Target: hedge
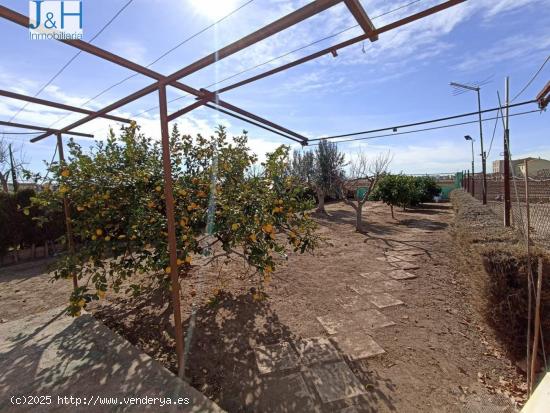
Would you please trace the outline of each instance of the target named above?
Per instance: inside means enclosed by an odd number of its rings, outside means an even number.
[[[5,256],[12,249],[21,249],[36,245],[44,244],[47,241],[54,241],[64,235],[64,221],[63,216],[60,210],[50,211],[44,213],[52,218],[47,222],[43,222],[43,214],[38,211],[36,207],[31,207],[31,200],[35,195],[34,189],[25,189],[14,193],[0,193],[0,258]]]

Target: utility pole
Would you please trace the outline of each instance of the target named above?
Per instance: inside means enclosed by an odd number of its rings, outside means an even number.
[[[482,161],[482,201],[483,205],[487,205],[487,186],[486,165],[486,154],[484,150],[483,137],[482,117],[481,113],[481,109],[480,88],[477,86],[478,108],[479,121],[480,139],[481,153]]]
[[[10,144],[8,145],[10,160],[10,166],[12,178],[13,189],[14,193],[18,191],[18,187],[15,164],[13,157],[12,145]]]
[[[487,202],[487,187],[486,164],[486,154],[484,150],[483,135],[483,129],[482,124],[483,124],[481,112],[480,86],[472,86],[459,83],[455,82],[451,82],[450,85],[455,88],[463,89],[477,92],[478,111],[479,123],[480,144],[482,164],[482,201],[485,206]],[[472,175],[475,177],[473,169],[472,170]],[[472,194],[473,196],[475,193],[475,189]]]
[[[474,140],[471,136],[467,135],[465,136],[465,140],[466,140],[471,142],[472,162],[472,179],[473,183],[472,188],[472,196],[476,197],[475,196],[475,172],[474,167],[475,163],[474,146]]]
[[[509,88],[509,77],[507,76],[505,80],[505,102],[506,106],[505,111],[505,119],[504,142],[504,226],[509,227],[511,223],[510,221],[511,203],[510,180],[510,163],[509,140],[509,101],[510,97]]]

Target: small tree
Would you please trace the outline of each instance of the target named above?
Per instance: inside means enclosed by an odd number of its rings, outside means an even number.
[[[321,140],[315,152],[315,162],[313,179],[312,183],[318,199],[318,203],[317,212],[326,214],[325,205],[325,197],[328,195],[337,195],[339,192],[340,184],[344,177],[345,155],[338,151],[337,144],[325,140]]]
[[[405,211],[407,207],[412,207],[424,202],[432,201],[434,196],[438,195],[440,191],[434,179],[430,177],[414,177],[401,174],[399,175],[387,175],[382,178],[372,196],[372,199],[380,200],[389,205],[391,209],[392,218],[395,218],[393,206],[401,206]]]
[[[364,194],[356,190],[353,199],[349,199],[345,194],[346,181],[341,180],[340,191],[343,201],[354,209],[356,213],[356,232],[363,232],[362,223],[362,213],[363,207],[372,191],[376,186],[380,178],[384,176],[391,161],[391,156],[390,152],[384,153],[380,153],[374,160],[369,161],[367,155],[363,152],[359,152],[355,158],[350,162],[350,174],[349,178],[352,180],[363,180],[367,183]]]
[[[93,150],[87,153],[75,142],[69,142],[69,161],[67,165],[52,164],[49,168],[51,184],[33,198],[33,204],[44,210],[55,207],[66,196],[73,212],[72,221],[75,237],[79,240],[75,254],[60,257],[53,274],[56,279],[78,277],[80,286],[73,292],[68,312],[76,316],[90,301],[100,299],[108,289],[119,291],[127,280],[129,284],[128,292],[139,294],[145,284],[168,289],[171,270],[168,252],[161,148],[159,143],[142,135],[136,125],[122,128],[119,138],[113,132],[105,142],[98,142]],[[183,276],[189,273],[194,255],[209,256],[209,260],[242,259],[254,269],[260,287],[269,281],[276,264],[275,255],[284,255],[287,248],[302,253],[312,250],[316,243],[315,226],[307,212],[314,205],[303,198],[303,185],[292,177],[286,176],[289,159],[287,146],[281,146],[268,155],[257,174],[249,174],[258,158],[248,150],[246,135],[234,137],[231,142],[222,126],[210,140],[199,135],[195,139],[174,130],[171,141],[172,175],[174,186],[178,272]],[[148,276],[143,280],[133,278],[140,273]],[[254,297],[262,300],[263,292]]]

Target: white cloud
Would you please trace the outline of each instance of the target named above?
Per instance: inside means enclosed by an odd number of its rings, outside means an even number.
[[[140,43],[136,41],[129,39],[124,39],[120,38],[111,42],[110,47],[107,49],[125,58],[140,64],[146,64],[147,56],[148,52],[146,48]]]

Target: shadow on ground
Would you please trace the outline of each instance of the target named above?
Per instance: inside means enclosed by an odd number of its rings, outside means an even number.
[[[48,395],[52,397],[51,403],[36,406],[31,410],[39,412],[78,411],[102,412],[121,411],[120,404],[105,404],[105,398],[116,397],[120,400],[124,397],[190,397],[191,403],[187,406],[164,406],[164,411],[218,411],[217,407],[185,383],[177,378],[155,361],[138,350],[88,314],[74,319],[66,316],[60,308],[0,326],[1,341],[0,346],[0,411],[5,412],[29,411],[27,406],[12,405],[10,401],[11,396]],[[158,411],[160,406],[124,405],[123,411]],[[59,403],[58,396],[80,397],[81,406]]]
[[[414,228],[426,230],[431,231],[439,230],[443,230],[447,228],[448,224],[444,222],[436,221],[428,219],[416,219],[404,219],[399,222],[400,225],[403,225],[409,228]]]
[[[236,296],[223,292],[217,298],[215,305],[205,305],[196,309],[196,321],[187,364],[187,374],[192,380],[193,385],[231,412],[330,412],[337,411],[353,404],[360,411],[393,411],[391,397],[385,396],[393,391],[391,385],[372,375],[360,364],[350,366],[356,371],[361,383],[367,387],[366,395],[324,404],[320,400],[316,389],[308,378],[309,367],[299,366],[295,368],[268,375],[261,375],[258,369],[253,348],[259,345],[269,345],[287,341],[294,346],[299,339],[278,317],[272,310],[268,301],[255,302],[250,294],[243,294]],[[188,319],[184,322],[186,332],[192,320]]]
[[[315,212],[314,216],[320,225],[333,223],[349,225],[355,229],[356,221],[356,216],[354,211],[344,210],[341,209],[337,210],[330,210],[327,215]],[[362,233],[368,233],[382,236],[383,235],[389,235],[397,232],[394,226],[371,222],[368,218],[368,211],[365,207],[362,225],[363,229]]]

